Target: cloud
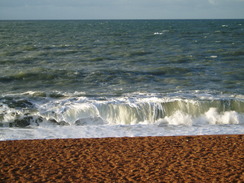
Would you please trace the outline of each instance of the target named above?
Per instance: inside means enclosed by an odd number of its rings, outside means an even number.
[[[244,0],[208,0],[209,3],[213,5],[225,3],[233,3],[244,2]]]
[[[208,0],[209,3],[215,5],[217,2],[217,0]]]

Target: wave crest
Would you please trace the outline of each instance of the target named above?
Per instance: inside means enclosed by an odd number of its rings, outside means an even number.
[[[51,95],[45,95],[42,93],[29,92],[17,97],[13,96],[4,97],[0,99],[0,126],[19,127],[33,126],[45,124],[58,125],[132,125],[140,124],[171,125],[182,125],[191,126],[199,123],[204,124],[216,125],[231,124],[238,124],[243,121],[244,103],[242,99],[226,98],[218,99],[182,98],[176,97],[148,96],[144,97],[139,95],[133,96],[111,97],[87,97],[76,94],[78,95],[71,96],[67,94]]]

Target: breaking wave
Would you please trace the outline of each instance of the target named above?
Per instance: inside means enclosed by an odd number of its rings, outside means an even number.
[[[133,94],[126,96],[114,96],[110,97],[104,96],[91,96],[89,97],[82,93],[71,94],[59,93],[54,93],[48,94],[44,92],[28,92],[20,95],[12,95],[0,97],[0,127],[27,127],[44,125],[61,126],[81,126],[114,125],[124,125],[151,124],[160,126],[171,125],[182,125],[189,126],[202,124],[213,125],[221,125],[242,124],[244,121],[244,105],[243,96],[209,96],[202,95],[187,97],[180,95],[167,96],[155,94]]]

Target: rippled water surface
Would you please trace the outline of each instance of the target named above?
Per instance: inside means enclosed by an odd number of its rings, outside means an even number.
[[[0,139],[83,137],[126,136],[160,135],[204,134],[235,133],[244,133],[244,63],[244,20],[104,20],[98,21],[93,20],[89,21],[0,21]]]

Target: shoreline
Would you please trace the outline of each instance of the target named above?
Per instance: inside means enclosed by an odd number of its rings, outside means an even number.
[[[77,182],[174,182],[240,182],[244,181],[244,169],[243,165],[244,153],[244,134],[238,135],[215,135],[181,136],[143,137],[86,138],[78,139],[56,139],[14,140],[0,141],[0,182]]]

